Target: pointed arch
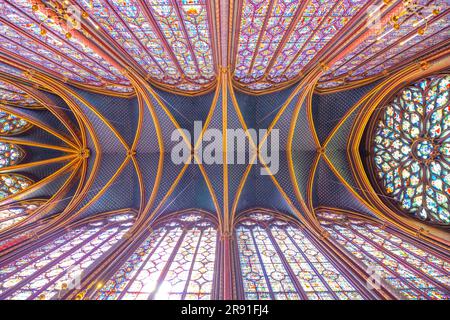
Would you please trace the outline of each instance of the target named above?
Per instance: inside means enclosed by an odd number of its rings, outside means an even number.
[[[122,238],[133,223],[134,213],[118,213],[104,214],[94,218],[90,218],[73,224],[55,234],[33,241],[29,247],[18,252],[14,252],[13,256],[2,261],[0,270],[0,299],[56,299],[64,294],[66,290],[71,289],[82,279],[85,271],[97,261],[102,259]]]
[[[202,212],[194,209],[172,214],[156,221],[150,230],[141,239],[138,246],[133,249],[124,263],[107,279],[105,284],[90,298],[95,300],[146,299],[174,299],[181,300],[190,299],[201,300],[217,298],[217,270],[219,247],[218,226],[216,217],[208,213]]]
[[[18,135],[23,133],[30,129],[33,125],[27,121],[21,118],[4,111],[0,109],[0,136],[9,136]]]

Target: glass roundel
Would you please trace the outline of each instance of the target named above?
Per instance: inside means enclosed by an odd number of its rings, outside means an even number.
[[[23,119],[19,118],[0,109],[0,136],[13,135],[21,134],[22,133],[26,131],[32,126],[30,123]]]
[[[373,151],[373,160],[377,177],[385,194],[393,200],[401,210],[420,219],[439,224],[450,225],[449,205],[450,201],[450,107],[449,103],[450,75],[446,74],[426,78],[404,88],[396,95],[394,99],[383,108],[372,139]]]

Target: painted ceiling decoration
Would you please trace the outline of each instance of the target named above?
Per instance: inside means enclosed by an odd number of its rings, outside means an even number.
[[[148,299],[305,299],[317,300],[388,299],[449,299],[450,111],[450,66],[449,5],[447,0],[110,0],[0,0],[0,299],[86,299],[93,300]],[[382,282],[375,289],[369,286],[373,267],[380,267]],[[215,162],[207,161],[213,131],[223,150],[211,152]],[[234,149],[230,129],[245,133]],[[182,162],[173,159],[175,148],[186,150]],[[75,276],[79,282],[75,288],[68,284]]]

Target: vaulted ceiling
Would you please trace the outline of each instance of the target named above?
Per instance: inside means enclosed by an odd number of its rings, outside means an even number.
[[[74,220],[103,212],[128,208],[136,211],[141,225],[164,214],[189,208],[200,208],[216,214],[223,230],[229,231],[237,214],[253,207],[265,207],[291,215],[320,230],[313,211],[320,207],[336,207],[375,216],[382,210],[371,201],[352,170],[349,153],[357,154],[352,144],[354,131],[363,129],[367,119],[355,125],[367,107],[374,105],[378,92],[389,92],[409,78],[450,67],[445,57],[449,49],[448,16],[449,10],[447,1],[418,1],[424,8],[421,15],[402,14],[403,1],[294,1],[112,0],[49,1],[31,0],[0,1],[0,109],[27,120],[35,126],[24,135],[7,138],[25,148],[32,166],[3,168],[2,172],[30,173],[37,183],[25,192],[3,200],[0,204],[39,198],[49,199],[48,204],[20,223],[19,227],[51,218],[42,228],[46,231]],[[280,165],[276,175],[261,175],[269,166],[263,162],[246,165],[175,165],[169,156],[175,142],[171,140],[172,131],[184,128],[193,135],[195,121],[203,121],[203,129],[214,128],[222,131],[231,128],[278,129],[280,134]],[[67,8],[80,14],[80,23],[67,30]],[[195,140],[188,147],[196,151]],[[193,150],[191,157],[199,155]]]

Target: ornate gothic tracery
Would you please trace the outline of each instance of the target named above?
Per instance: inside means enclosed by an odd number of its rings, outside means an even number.
[[[449,79],[441,74],[448,71],[448,5],[445,0],[389,1],[355,0],[344,1],[250,0],[106,0],[0,0],[0,133],[0,299],[336,299],[448,299],[448,233],[442,225],[448,224],[448,107]],[[221,164],[200,164],[198,144],[206,133],[191,132],[194,121],[203,121],[203,130],[214,129],[225,136],[227,129],[268,129],[266,139],[275,129],[280,131],[280,160],[278,172],[266,177],[259,172],[271,173],[260,151],[255,155],[257,164],[236,165],[227,163],[234,150],[220,151]],[[364,127],[374,126],[358,119],[366,117],[398,87],[427,75],[427,80],[409,86],[383,111],[383,120],[371,140],[371,161],[382,176],[386,194],[380,198],[372,189],[363,167],[355,160],[368,141],[358,141]],[[191,163],[178,166],[171,161],[171,134],[178,131],[200,140],[188,143]],[[427,224],[395,214],[387,197],[401,197],[399,213],[417,213]],[[321,210],[329,205],[361,212],[347,218]],[[396,17],[407,3],[420,7],[419,20],[407,12]],[[380,267],[381,286],[371,287],[372,268]],[[258,140],[255,147],[262,152],[267,143]],[[371,24],[379,17],[380,28]]]
[[[11,114],[5,112],[0,109],[0,135],[15,135],[20,134],[31,128],[32,125],[30,124],[25,120],[17,117]]]
[[[13,144],[5,143],[0,142],[0,168],[6,167],[17,164],[24,158],[25,154],[24,150],[21,148]]]
[[[33,182],[33,180],[23,175],[15,173],[9,173],[7,174],[0,174],[0,200],[22,191],[30,186]],[[2,127],[0,130],[0,136],[15,136],[20,135],[32,127],[26,120],[17,117],[13,115],[0,110],[0,124]],[[13,166],[18,164],[25,158],[26,154],[23,148],[15,144],[4,142],[0,142],[0,169],[3,168]],[[13,99],[16,93],[11,93],[8,97],[8,99]],[[1,224],[4,228],[6,223],[3,218]]]
[[[448,259],[432,251],[424,246],[418,246],[415,242],[392,230],[383,228],[379,224],[347,215],[323,211],[318,214],[321,224],[342,247],[367,267],[370,274],[383,279],[404,299],[449,299],[449,289],[450,279],[448,275],[450,266]]]
[[[303,1],[238,1],[233,25],[227,30],[216,19],[221,6],[215,1],[194,0],[178,1],[173,0],[161,1],[134,0],[124,1],[73,0],[69,1],[26,0],[16,1],[2,0],[0,4],[2,36],[0,51],[21,62],[20,68],[25,71],[29,68],[46,73],[65,81],[98,91],[128,95],[134,93],[126,74],[131,66],[156,85],[181,92],[198,93],[212,88],[218,74],[219,56],[230,50],[229,61],[233,68],[232,73],[238,86],[254,92],[261,92],[290,83],[303,77],[315,63],[324,65],[325,75],[320,79],[319,88],[326,89],[379,77],[388,70],[394,70],[405,63],[424,56],[423,49],[431,46],[440,50],[448,41],[446,23],[449,11],[445,0],[417,1],[418,14],[408,10],[396,17],[405,4],[393,1],[378,2],[365,0],[320,2],[315,0]],[[232,48],[220,48],[218,43]],[[224,40],[234,35],[230,42]],[[348,42],[352,44],[347,51]]]
[[[381,182],[383,191],[396,202],[403,211],[413,214],[420,219],[442,224],[450,224],[450,109],[449,105],[450,79],[449,74],[427,78],[415,83],[401,90],[394,99],[383,108],[380,121],[375,129],[373,140],[374,161],[377,175]]]
[[[44,241],[38,248],[3,267],[0,272],[1,283],[0,288],[0,298],[5,299],[46,299],[57,298],[63,291],[76,285],[75,281],[81,281],[82,273],[98,259],[103,259],[105,255],[123,236],[132,224],[133,215],[127,214],[122,214],[96,221],[88,222],[75,227],[71,230],[60,235],[56,239]]]
[[[214,286],[217,275],[215,274],[218,240],[216,227],[210,218],[199,213],[182,213],[179,217],[158,223],[150,235],[139,247],[95,296],[99,300],[123,299],[128,300],[156,299],[197,300],[212,299],[216,290]]]
[[[33,182],[31,179],[19,174],[0,174],[0,199],[2,199],[20,192],[29,187]]]
[[[9,227],[23,220],[43,204],[46,200],[31,200],[27,201],[19,201],[13,204],[4,206],[0,209],[0,231]]]
[[[34,99],[27,95],[27,93],[8,83],[0,81],[0,104],[5,104],[22,107],[33,107],[38,104]]]
[[[279,299],[283,300],[290,299],[334,300],[363,299],[364,294],[353,285],[342,272],[337,269],[326,257],[310,238],[307,232],[293,222],[285,221],[266,213],[255,212],[250,214],[239,222],[236,228],[236,240],[245,299],[257,300],[266,299]]]
[[[328,1],[324,3],[317,1],[309,1],[305,2],[297,1],[250,1],[243,1],[241,16],[239,39],[237,47],[234,78],[243,83],[248,84],[250,89],[261,90],[297,77],[304,68],[328,42],[364,5],[366,1],[350,1],[343,3],[339,1]]]

